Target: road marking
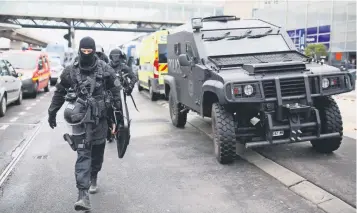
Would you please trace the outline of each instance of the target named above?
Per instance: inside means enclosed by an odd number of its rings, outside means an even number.
[[[41,122],[40,125],[38,125],[33,134],[24,144],[16,154],[12,160],[1,174],[0,177],[0,187],[2,186],[15,167],[18,162],[24,154],[27,149],[31,143],[38,134],[43,122]]]
[[[13,125],[28,126],[34,126],[39,124],[37,123],[27,124],[25,123],[0,123],[0,125]]]
[[[10,125],[4,125],[0,127],[0,130],[4,130]]]
[[[27,113],[25,112],[20,112],[19,115],[23,115]]]
[[[26,110],[29,110],[33,107],[26,107]]]
[[[34,106],[38,103],[33,103],[30,105]]]
[[[17,120],[18,118],[19,117],[14,117],[14,118],[9,121],[12,122],[13,122]]]
[[[293,192],[315,204],[319,208],[323,210],[328,213],[347,212],[356,212],[356,209],[347,203],[336,197],[318,186],[315,185],[309,181],[292,171],[263,156],[256,152],[250,149],[246,149],[243,144],[238,144],[236,152],[237,156],[238,155],[243,159],[259,168],[269,175],[275,178]],[[213,140],[213,135],[209,132],[211,129],[210,127],[209,130],[201,128],[193,124],[189,121],[186,122]],[[165,105],[159,102],[155,102],[165,108],[168,108],[168,105]],[[338,208],[329,208],[332,206],[338,202]],[[196,115],[193,115],[198,119],[202,119]],[[319,196],[319,199],[315,198]],[[323,199],[328,198],[330,199]]]

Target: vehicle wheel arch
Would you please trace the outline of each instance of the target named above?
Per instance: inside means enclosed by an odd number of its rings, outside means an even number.
[[[168,97],[170,92],[171,86],[170,88],[170,84],[165,83],[165,96]]]
[[[7,100],[7,94],[6,89],[0,97],[0,101],[4,96]]]
[[[221,104],[225,104],[226,102],[224,96],[223,89],[223,85],[220,81],[209,80],[204,83],[202,87],[201,106],[201,113],[200,113],[202,117],[211,117],[212,104],[217,102]]]
[[[165,94],[168,98],[170,91],[171,91],[176,101],[178,100],[176,88],[176,85],[174,77],[170,76],[165,76],[164,78],[165,90]]]

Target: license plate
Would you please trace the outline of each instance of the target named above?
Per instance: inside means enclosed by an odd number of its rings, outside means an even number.
[[[72,104],[69,104],[68,103],[67,108],[72,110],[76,107]]]
[[[273,137],[281,136],[284,135],[284,131],[274,131],[273,133]]]

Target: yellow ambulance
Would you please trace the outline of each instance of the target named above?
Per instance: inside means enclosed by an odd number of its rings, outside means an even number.
[[[139,59],[138,81],[137,85],[139,91],[145,89],[149,90],[150,98],[153,101],[157,100],[161,96],[165,96],[164,80],[163,76],[168,73],[167,54],[167,40],[168,30],[161,30],[153,33],[144,38],[140,44]]]

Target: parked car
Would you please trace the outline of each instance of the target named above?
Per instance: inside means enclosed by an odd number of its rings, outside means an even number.
[[[8,105],[15,102],[15,104],[20,105],[22,101],[22,93],[21,89],[22,87],[22,83],[20,79],[19,80],[19,75],[8,61],[1,58],[0,59],[0,117],[3,117],[5,114],[7,109],[7,105]]]
[[[55,85],[64,68],[61,64],[60,61],[61,63],[60,59],[55,58],[51,58],[50,60],[51,74],[51,85]]]
[[[45,52],[33,51],[29,50],[23,51],[18,51],[12,50],[3,55],[3,58],[9,61],[13,66],[18,73],[21,73],[22,86],[22,90],[25,95],[29,94],[31,97],[36,98],[38,91],[44,89],[45,92],[49,92],[50,82],[51,77],[50,66],[47,54]]]

